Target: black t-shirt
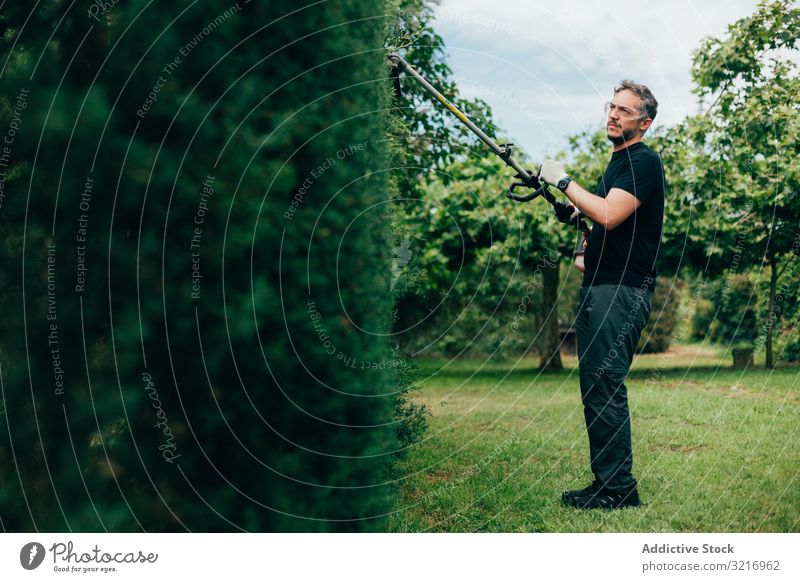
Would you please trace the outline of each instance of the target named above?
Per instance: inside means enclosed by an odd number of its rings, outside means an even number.
[[[637,197],[642,202],[635,212],[613,230],[607,230],[598,224],[593,225],[585,258],[585,269],[582,286],[606,284],[622,284],[640,287],[645,285],[651,290],[655,288],[656,263],[661,237],[663,219],[665,182],[661,160],[658,154],[640,141],[624,149],[614,152],[597,189],[597,195],[605,198],[612,188],[619,188]]]

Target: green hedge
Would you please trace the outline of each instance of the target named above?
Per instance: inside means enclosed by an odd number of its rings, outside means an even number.
[[[388,93],[383,45],[383,3],[376,0],[337,2],[335,8],[281,0],[249,4],[210,0],[193,6],[130,0],[93,19],[79,8],[63,17],[67,4],[48,2],[22,27],[28,8],[20,3],[4,8],[4,42],[8,51],[20,35],[2,81],[3,96],[30,90],[4,193],[1,297],[5,315],[0,342],[4,406],[0,420],[0,513],[5,530],[102,531],[380,530],[394,494],[386,478],[400,437],[409,442],[408,427],[398,423],[397,363],[385,335],[389,325],[391,258],[385,207],[388,191],[384,142]],[[12,123],[15,98],[5,99],[0,129]]]

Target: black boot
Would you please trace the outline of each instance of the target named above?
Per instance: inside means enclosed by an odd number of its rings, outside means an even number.
[[[580,509],[617,509],[627,507],[639,507],[641,504],[637,489],[634,488],[626,492],[605,492],[601,490],[589,495],[570,498],[567,504]]]
[[[577,497],[583,497],[590,496],[597,492],[598,488],[596,480],[588,486],[582,489],[578,490],[568,490],[563,492],[561,498],[563,503],[571,505],[570,501]]]

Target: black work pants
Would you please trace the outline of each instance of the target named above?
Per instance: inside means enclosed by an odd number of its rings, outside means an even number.
[[[590,461],[596,484],[606,493],[625,493],[636,487],[636,481],[632,474],[632,452],[629,408],[625,380],[641,333],[649,317],[653,296],[653,289],[646,284],[641,287],[621,285],[600,285],[581,288],[576,326],[580,373],[581,394],[590,447]]]

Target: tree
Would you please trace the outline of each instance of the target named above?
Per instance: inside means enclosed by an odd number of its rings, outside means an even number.
[[[433,104],[430,95],[415,83],[408,81],[402,85],[407,98],[395,101],[392,139],[399,198],[396,204],[396,246],[412,257],[405,268],[404,282],[398,288],[398,321],[394,329],[408,341],[416,341],[401,331],[410,326],[417,330],[416,339],[428,337],[415,322],[423,319],[429,323],[456,320],[460,323],[437,341],[437,349],[460,352],[467,346],[496,354],[500,345],[504,351],[525,337],[511,337],[482,317],[495,315],[510,289],[500,288],[482,278],[488,272],[472,269],[509,267],[502,258],[498,264],[498,247],[504,249],[500,256],[506,258],[507,245],[521,242],[519,236],[504,239],[509,220],[520,217],[513,204],[501,196],[495,196],[494,187],[500,193],[512,177],[497,160],[481,161],[486,155],[485,146],[446,110]],[[433,16],[432,3],[419,0],[405,0],[394,4],[397,16],[387,36],[387,47],[401,52],[408,61],[493,137],[497,135],[489,107],[482,101],[461,99],[447,62],[442,39],[430,29]],[[540,351],[543,367],[561,368],[556,300],[559,260],[546,271],[546,289],[554,305],[541,305],[539,299],[529,331]],[[546,239],[532,236],[517,247],[508,249],[518,259],[510,273],[523,274],[533,248],[541,248]],[[464,241],[456,240],[448,229],[448,220],[466,226]],[[431,203],[445,204],[450,214],[431,215]],[[468,284],[451,288],[451,268]],[[435,242],[419,245],[424,236]],[[556,273],[555,284],[549,276],[554,267]],[[449,248],[462,242],[469,248]],[[472,330],[462,337],[457,330]],[[467,271],[459,271],[461,258]],[[538,216],[525,212],[526,220]],[[534,262],[529,273],[538,273]],[[540,226],[534,225],[531,231],[538,232]],[[515,228],[530,229],[529,224]],[[432,309],[439,315],[431,318]]]
[[[421,179],[428,171],[445,168],[466,150],[482,146],[481,142],[446,109],[432,103],[430,94],[413,81],[402,82],[403,97],[395,99],[389,136],[391,140],[394,159],[394,177],[402,197],[418,197],[421,192]],[[476,121],[492,137],[496,136],[489,105],[478,99],[468,100],[461,97],[448,63],[443,39],[432,28],[435,1],[431,0],[390,0],[387,4],[387,26],[385,42],[388,51],[397,51],[421,74],[435,85],[439,91]]]
[[[780,307],[777,300],[780,280],[797,256],[794,241],[800,221],[800,165],[798,161],[800,120],[799,112],[800,84],[796,65],[785,52],[796,50],[800,39],[800,10],[789,0],[762,1],[754,14],[729,26],[726,39],[706,38],[694,55],[693,77],[697,93],[705,106],[704,151],[707,161],[705,167],[716,167],[716,171],[708,171],[697,180],[698,196],[715,208],[719,221],[713,244],[722,253],[729,253],[743,233],[747,243],[739,254],[744,265],[769,266],[769,299],[766,320],[757,343],[765,344],[767,368],[774,365],[772,342],[776,326],[780,320]]]
[[[412,252],[400,282],[408,281],[395,328],[399,338],[414,352],[435,351],[451,354],[473,353],[505,358],[521,357],[535,347],[544,370],[561,366],[557,326],[554,339],[548,336],[552,321],[557,324],[557,301],[563,290],[558,287],[558,276],[561,260],[560,241],[568,236],[567,229],[556,221],[549,205],[540,199],[528,204],[513,204],[504,195],[510,178],[503,162],[493,156],[481,157],[482,151],[472,151],[470,155],[449,165],[442,171],[431,175],[423,190],[421,200],[408,207],[405,225],[411,235],[409,246]]]

